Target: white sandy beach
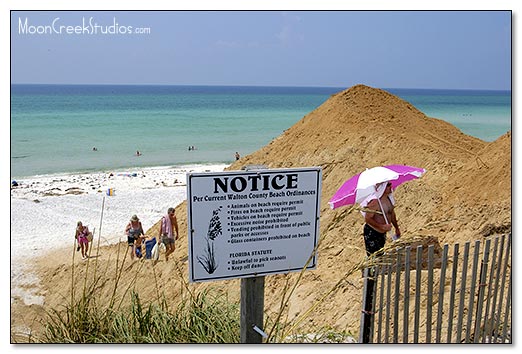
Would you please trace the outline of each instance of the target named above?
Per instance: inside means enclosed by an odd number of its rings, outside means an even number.
[[[30,293],[28,285],[33,285],[39,281],[27,266],[26,260],[46,254],[61,248],[72,249],[74,242],[74,233],[77,221],[80,220],[95,232],[95,240],[101,234],[100,245],[114,244],[121,240],[125,240],[124,229],[129,219],[133,214],[137,214],[146,230],[159,220],[170,206],[175,207],[186,198],[186,172],[222,171],[227,165],[195,165],[193,166],[145,168],[99,173],[37,176],[26,179],[17,179],[18,186],[11,189],[11,297],[22,297],[26,303],[40,303],[43,299]],[[107,191],[110,187],[114,192],[114,196],[108,196]]]

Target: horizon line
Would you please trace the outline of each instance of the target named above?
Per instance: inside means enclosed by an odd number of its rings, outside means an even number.
[[[511,92],[511,89],[495,89],[473,88],[428,88],[406,87],[378,87],[360,83],[349,86],[324,86],[304,85],[300,86],[290,85],[251,85],[215,84],[166,84],[144,83],[139,84],[131,83],[15,83],[11,82],[10,85],[14,85],[53,86],[154,86],[177,87],[235,87],[278,88],[324,88],[347,89],[358,85],[362,85],[387,90],[387,89],[404,90],[443,90],[466,91],[502,91]]]

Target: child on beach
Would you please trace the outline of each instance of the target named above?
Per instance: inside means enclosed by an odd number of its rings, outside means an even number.
[[[140,236],[136,238],[134,242],[135,253],[136,257],[140,259],[143,257],[142,246],[143,242],[142,242],[144,237],[142,236]]]

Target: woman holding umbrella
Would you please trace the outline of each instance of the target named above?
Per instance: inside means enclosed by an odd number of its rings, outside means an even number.
[[[400,231],[394,209],[394,202],[391,194],[392,190],[392,185],[390,181],[376,186],[376,190],[382,189],[385,183],[384,191],[380,197],[376,196],[370,196],[364,215],[365,219],[365,224],[363,229],[364,235],[365,246],[368,256],[378,251],[384,247],[386,239],[386,233],[392,229],[392,224],[395,229],[395,235],[391,237],[395,240],[400,237]]]
[[[342,206],[359,203],[363,208],[367,208],[363,213],[365,220],[364,232],[365,246],[368,254],[372,254],[384,247],[387,232],[391,230],[392,226],[395,228],[395,234],[391,239],[396,240],[401,234],[394,210],[394,201],[392,193],[398,186],[408,181],[419,178],[427,171],[425,169],[411,166],[401,165],[388,165],[384,166],[373,167],[353,176],[345,182],[336,192],[329,202],[331,208],[335,209]]]

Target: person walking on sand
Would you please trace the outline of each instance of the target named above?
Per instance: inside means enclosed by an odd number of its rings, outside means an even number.
[[[167,214],[163,216],[161,222],[159,235],[161,242],[165,245],[166,249],[165,258],[167,262],[169,255],[173,253],[175,249],[175,242],[178,238],[178,226],[177,219],[175,213],[175,209],[171,207],[167,210]]]
[[[79,246],[77,246],[81,249],[82,255],[82,259],[84,260],[88,258],[89,243],[92,238],[92,234],[89,230],[87,225],[84,226],[81,221],[77,221],[77,225],[75,237]]]
[[[394,200],[392,195],[391,184],[390,182],[383,182],[387,185],[384,187],[381,183],[376,186],[376,191],[384,189],[380,197],[371,197],[366,206],[367,210],[363,213],[365,218],[365,224],[363,229],[365,246],[368,256],[378,251],[384,247],[386,239],[386,233],[391,230],[392,226],[395,228],[395,235],[391,238],[395,240],[401,236],[401,234],[394,209]]]
[[[235,154],[235,157],[236,161],[240,159],[240,155],[237,151]]]
[[[137,215],[133,215],[130,220],[125,229],[125,232],[127,236],[128,245],[130,248],[130,256],[131,260],[134,259],[135,253],[135,242],[139,237],[144,236],[144,233],[142,225]]]

